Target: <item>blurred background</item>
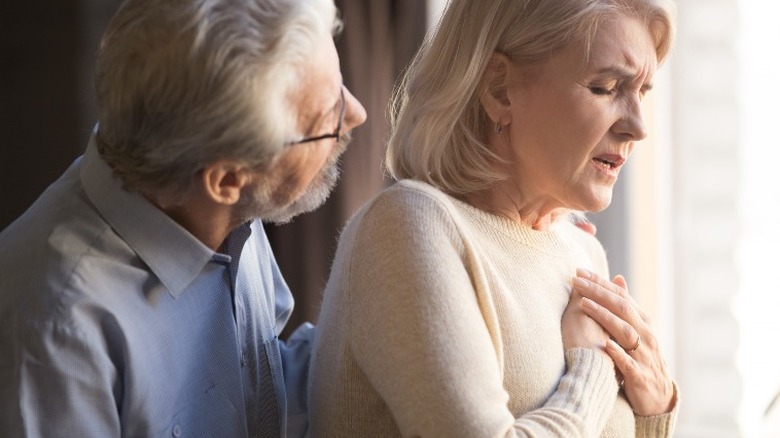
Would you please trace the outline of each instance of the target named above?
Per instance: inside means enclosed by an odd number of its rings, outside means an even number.
[[[659,73],[645,110],[653,134],[637,148],[616,189],[614,203],[607,211],[591,216],[598,226],[598,235],[607,248],[613,273],[625,273],[630,289],[657,324],[668,362],[681,389],[681,409],[676,436],[688,438],[780,438],[780,287],[773,274],[780,264],[780,183],[777,175],[780,151],[780,4],[771,0],[678,0],[678,40],[673,55]],[[100,35],[119,0],[63,0],[54,2],[8,2],[0,14],[0,229],[12,222],[83,151],[95,118],[91,68]],[[303,321],[316,321],[320,298],[341,227],[360,205],[389,183],[382,173],[381,159],[387,134],[386,103],[396,79],[443,7],[443,0],[339,0],[346,31],[337,39],[345,82],[368,110],[369,121],[355,132],[354,142],[343,158],[343,177],[332,198],[319,210],[280,227],[269,227],[269,235],[287,280],[298,302],[291,327]]]

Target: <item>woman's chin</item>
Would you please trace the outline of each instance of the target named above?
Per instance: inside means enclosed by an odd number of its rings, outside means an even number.
[[[597,213],[603,211],[611,204],[612,198],[612,189],[592,193],[588,196],[582,199],[578,207],[572,209],[580,211]]]

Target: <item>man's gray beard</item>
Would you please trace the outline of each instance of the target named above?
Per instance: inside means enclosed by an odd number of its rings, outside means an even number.
[[[328,198],[336,184],[340,175],[338,164],[338,156],[334,156],[333,162],[328,162],[323,168],[318,176],[314,178],[304,193],[292,203],[260,216],[264,222],[271,222],[280,225],[290,222],[292,218],[300,214],[312,211],[320,207]]]
[[[269,193],[268,187],[252,187],[241,196],[248,200],[238,212],[242,222],[259,218],[264,222],[279,224],[288,223],[297,215],[315,210],[326,201],[336,184],[340,175],[338,164],[339,159],[351,139],[351,135],[346,134],[338,143],[319,173],[312,180],[301,196],[291,203],[283,204],[290,197],[286,194],[289,189],[283,184],[276,188],[276,193]]]

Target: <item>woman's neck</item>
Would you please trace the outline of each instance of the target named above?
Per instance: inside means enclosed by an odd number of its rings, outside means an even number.
[[[556,206],[551,202],[541,197],[533,199],[525,196],[513,187],[511,189],[504,184],[498,183],[491,188],[461,196],[462,200],[479,209],[492,214],[503,217],[538,231],[547,231],[552,224],[562,215],[567,214],[569,210]]]

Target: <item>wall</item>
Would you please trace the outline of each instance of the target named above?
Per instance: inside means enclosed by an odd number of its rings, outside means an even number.
[[[780,89],[776,85],[780,75],[780,5],[777,1],[752,0],[739,0],[740,14],[740,30],[738,44],[740,60],[739,103],[741,124],[739,158],[741,177],[739,204],[741,227],[737,261],[740,272],[739,292],[734,304],[736,318],[740,323],[740,346],[737,365],[743,377],[744,395],[740,411],[740,423],[746,437],[780,437],[780,351],[776,337],[780,330],[780,320],[777,313],[780,308],[780,287],[774,277],[780,258],[777,253],[780,242],[780,227],[776,226],[780,213],[780,186],[777,173],[777,164],[780,160],[780,138],[777,134],[777,125],[780,120],[780,112],[777,107],[780,100]]]
[[[742,436],[738,414],[745,390],[744,377],[737,368],[736,359],[739,353],[741,324],[733,312],[733,304],[738,294],[739,276],[735,258],[739,236],[738,198],[740,185],[739,151],[740,137],[738,94],[738,8],[735,0],[686,0],[677,2],[679,13],[679,36],[672,71],[672,153],[670,166],[673,185],[671,209],[673,213],[673,242],[672,246],[673,272],[675,335],[675,373],[683,392],[677,437],[732,438]]]
[[[94,121],[94,97],[91,86],[91,69],[100,34],[109,17],[119,4],[118,0],[70,0],[50,2],[7,2],[0,17],[0,143],[3,155],[0,161],[0,229],[4,228],[30,205],[46,187],[58,177],[84,149]]]

